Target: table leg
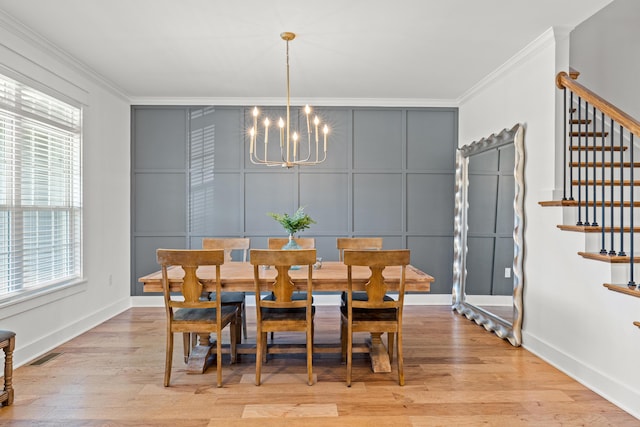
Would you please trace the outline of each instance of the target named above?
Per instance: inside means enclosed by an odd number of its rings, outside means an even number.
[[[366,341],[369,347],[372,370],[376,373],[386,373],[391,372],[391,366],[387,349],[381,338],[382,333],[375,333],[371,332],[371,339]]]
[[[194,346],[191,350],[187,364],[187,374],[202,374],[206,370],[209,356],[212,349],[212,345],[210,342],[210,333],[202,333],[198,334],[199,340],[198,344]]]

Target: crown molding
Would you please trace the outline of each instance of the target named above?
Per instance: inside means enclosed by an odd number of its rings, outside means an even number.
[[[300,98],[291,100],[291,105],[297,106],[308,104],[317,107],[343,107],[347,106],[354,107],[420,107],[457,108],[458,104],[456,100],[450,99],[416,99],[408,98],[404,99],[396,98],[381,99],[367,98],[319,98],[309,99]],[[208,97],[134,97],[129,98],[132,105],[192,105],[245,106],[249,105],[270,106],[282,106],[286,103],[283,98],[240,98],[230,97],[226,98]]]
[[[0,10],[0,27],[6,30],[31,46],[50,57],[71,69],[126,102],[130,102],[130,97],[118,86],[44,37],[28,27],[4,11]],[[34,62],[37,65],[53,74],[57,77],[68,81],[68,79],[56,73],[49,68]]]
[[[501,79],[503,75],[510,71],[514,67],[520,64],[543,49],[548,47],[560,39],[568,37],[572,29],[567,27],[551,27],[545,31],[539,36],[504,63],[473,86],[459,97],[456,101],[456,105],[462,105],[486,87]]]

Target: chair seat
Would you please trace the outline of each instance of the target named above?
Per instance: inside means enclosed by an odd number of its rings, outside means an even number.
[[[368,301],[368,297],[366,292],[364,291],[354,291],[353,293],[353,297],[352,297],[354,301]],[[342,304],[346,305],[347,303],[347,292],[343,291],[341,297]],[[383,299],[385,301],[393,301],[394,299],[388,295],[385,295]]]
[[[8,340],[16,335],[15,332],[4,330],[0,330],[0,342],[4,342],[4,341]]]
[[[294,301],[305,300],[307,299],[307,293],[305,292],[294,292],[291,299]],[[273,293],[271,293],[263,298],[263,300],[268,301],[274,301],[275,297]],[[312,304],[313,302],[313,295],[312,297]]]
[[[397,316],[398,310],[394,308],[376,309],[360,308],[353,308],[353,322],[366,321],[397,321]],[[343,316],[347,317],[347,306],[341,306],[340,309]]]
[[[216,324],[216,308],[208,308],[204,309],[192,308],[183,308],[175,311],[174,314],[174,322],[191,322],[195,321],[202,322],[207,322],[212,324]],[[237,308],[233,306],[222,306],[221,311],[223,324],[236,315]]]
[[[245,302],[245,292],[221,292],[221,304],[237,304]],[[215,301],[216,297],[215,293],[211,293],[210,298],[211,301]]]
[[[306,320],[306,308],[302,307],[303,308],[262,308],[262,320],[265,321]],[[312,306],[312,318],[315,314],[315,306]]]

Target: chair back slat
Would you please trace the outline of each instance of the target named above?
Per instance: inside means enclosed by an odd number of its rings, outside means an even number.
[[[174,307],[179,308],[204,308],[217,307],[216,301],[204,301],[200,299],[204,287],[197,274],[197,270],[199,266],[216,266],[216,293],[220,292],[220,265],[224,263],[224,250],[200,250],[178,249],[157,249],[157,260],[162,269],[162,281],[165,303],[168,308]],[[184,272],[180,293],[182,294],[184,301],[180,301],[172,300],[171,295],[168,271],[169,267],[180,267]]]
[[[282,238],[272,237],[268,239],[268,249],[282,249],[282,247],[288,243],[289,239],[287,238]],[[315,249],[315,238],[294,238],[294,241],[303,249]]]
[[[202,243],[203,249],[223,249],[225,252],[225,262],[232,262],[232,252],[235,250],[242,250],[242,262],[247,262],[247,255],[250,245],[250,238],[203,238]]]
[[[377,251],[363,250],[344,250],[344,262],[348,268],[348,292],[352,293],[352,266],[364,266],[369,267],[371,274],[365,288],[368,297],[368,301],[352,301],[352,306],[358,308],[382,308],[401,307],[404,297],[405,275],[406,267],[410,262],[410,250],[405,249],[401,250],[381,250]],[[398,291],[399,297],[397,301],[384,301],[384,297],[389,290],[389,286],[384,277],[384,269],[389,266],[401,266],[401,276]]]
[[[343,261],[344,251],[346,249],[376,250],[382,249],[383,245],[383,238],[379,237],[364,237],[348,238],[344,238],[338,237],[336,243],[337,241],[337,248],[339,252],[339,261]]]
[[[254,275],[256,279],[256,286],[257,300],[258,304],[265,306],[292,307],[300,307],[299,302],[292,301],[292,297],[295,287],[290,275],[290,268],[297,265],[304,266],[308,269],[308,277],[307,290],[310,299],[311,285],[312,267],[316,260],[316,249],[286,250],[274,249],[262,250],[252,249],[250,255],[251,262],[254,266]],[[277,272],[277,276],[273,282],[269,281],[269,290],[273,292],[275,301],[274,302],[264,301],[259,298],[259,266],[274,266]],[[307,305],[304,301],[302,306]]]

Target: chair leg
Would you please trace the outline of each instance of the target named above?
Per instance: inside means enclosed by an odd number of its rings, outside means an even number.
[[[192,342],[192,334],[187,332],[183,333],[183,340],[184,356],[184,360],[185,364],[188,363],[189,356],[191,351],[192,345],[191,340]],[[195,337],[195,333],[193,336]]]
[[[340,333],[341,349],[341,363],[346,363],[347,343],[347,332],[346,323],[345,323],[343,318],[341,317]]]
[[[246,304],[244,303],[243,302],[241,312],[242,310],[242,326],[244,339],[247,340],[247,331],[246,308]]]
[[[12,405],[14,400],[14,390],[12,385],[13,369],[13,354],[15,346],[15,336],[10,338],[7,346],[3,348],[5,356],[4,375],[4,391],[7,395],[7,400],[1,405],[7,406]]]
[[[352,328],[349,322],[347,329],[347,379],[346,377],[347,386],[351,388],[352,365],[352,359],[353,353],[352,355],[353,349],[352,350],[353,342],[353,333]]]
[[[267,338],[267,334],[265,331],[263,334],[262,347],[263,345],[262,352],[262,359],[264,363],[267,363],[268,361],[268,351]]]
[[[165,388],[169,386],[172,366],[173,342],[173,331],[167,331],[166,352],[165,367],[164,384]]]
[[[396,335],[397,355],[398,372],[399,378],[399,386],[403,386],[405,382],[404,376],[403,365],[403,360],[402,337],[402,333],[400,327]]]
[[[230,355],[231,359],[230,363],[234,365],[237,361],[237,343],[235,339],[237,332],[237,330],[240,326],[235,321],[230,324],[230,350],[231,354]]]
[[[387,346],[389,358],[389,362],[393,364],[394,350],[394,342],[395,334],[392,332],[387,332]]]
[[[307,327],[306,335],[307,345],[306,344],[307,350],[307,363],[308,381],[308,385],[313,385],[312,361],[313,357],[313,320],[310,326],[311,327]]]
[[[255,386],[259,386],[261,382],[261,363],[262,365],[263,337],[267,334],[263,334],[259,325],[257,329],[256,340],[256,369]]]
[[[222,387],[222,335],[221,330],[216,330],[216,361],[217,387],[220,388]],[[235,337],[235,329],[234,327],[232,338],[231,342],[233,342]]]

